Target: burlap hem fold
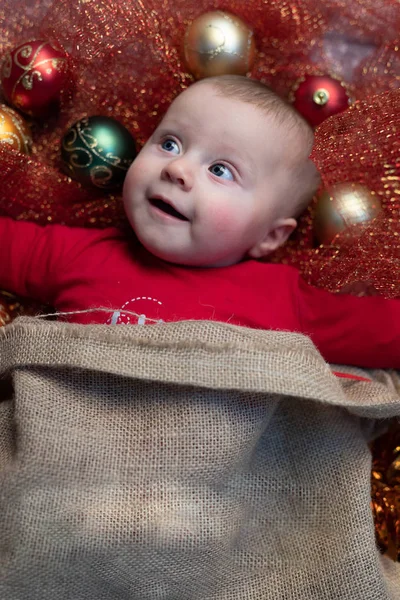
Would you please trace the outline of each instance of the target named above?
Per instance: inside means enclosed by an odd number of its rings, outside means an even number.
[[[400,597],[400,566],[381,558],[376,547],[370,500],[371,457],[367,437],[383,420],[400,414],[400,380],[397,372],[351,370],[344,366],[335,369],[365,375],[369,382],[337,378],[310,341],[300,334],[253,330],[216,322],[183,322],[144,326],[91,326],[49,322],[36,318],[21,318],[0,330],[0,377],[12,385],[0,408],[0,600],[208,600],[394,600]]]
[[[346,368],[345,372],[360,374],[372,379],[371,383],[358,382],[355,388],[353,382],[337,379],[310,340],[305,335],[288,332],[255,330],[212,321],[182,321],[175,323],[153,325],[149,327],[95,325],[87,326],[45,321],[39,318],[21,317],[8,326],[0,329],[0,368],[3,373],[18,367],[31,366],[60,367],[88,369],[152,381],[159,380],[161,371],[163,382],[220,389],[232,389],[307,398],[345,407],[363,416],[374,418],[386,418],[399,414],[400,379],[397,373]],[[365,393],[361,406],[358,398],[363,389]],[[41,337],[41,344],[37,345],[37,336]],[[156,353],[158,364],[153,363]],[[357,390],[354,398],[351,389]]]

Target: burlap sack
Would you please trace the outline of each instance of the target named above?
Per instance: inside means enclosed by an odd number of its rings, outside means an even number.
[[[298,334],[258,331],[210,322],[185,322],[147,326],[85,326],[50,323],[24,318],[0,330],[0,362],[3,379],[12,375],[13,393],[0,406],[1,495],[0,518],[1,600],[328,600],[392,600],[400,595],[399,565],[381,557],[375,547],[369,485],[371,464],[366,432],[382,419],[400,414],[400,380],[394,373],[380,374],[381,382],[356,382],[335,377],[308,339]]]

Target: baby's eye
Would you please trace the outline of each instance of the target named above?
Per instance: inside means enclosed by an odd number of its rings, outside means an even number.
[[[168,152],[170,152],[174,154],[179,154],[180,151],[178,143],[174,140],[170,138],[168,138],[163,141],[161,145],[162,149]]]
[[[234,177],[232,172],[226,165],[219,163],[218,163],[209,167],[209,171],[214,175],[223,179],[233,181]]]

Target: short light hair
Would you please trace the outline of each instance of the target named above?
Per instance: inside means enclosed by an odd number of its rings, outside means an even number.
[[[285,127],[287,131],[296,134],[302,142],[301,150],[291,166],[292,180],[289,184],[289,193],[292,197],[293,217],[297,219],[307,207],[318,189],[320,184],[320,175],[315,165],[309,158],[312,150],[314,139],[313,129],[294,107],[287,101],[277,94],[261,81],[238,75],[223,75],[206,78],[198,81],[195,85],[204,84],[211,84],[220,96],[230,97],[255,106],[276,120],[277,124]]]

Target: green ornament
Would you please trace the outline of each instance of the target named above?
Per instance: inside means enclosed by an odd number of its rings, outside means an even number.
[[[106,190],[112,189],[121,186],[128,170],[137,154],[135,141],[131,134],[123,125],[113,118],[100,116],[93,116],[83,118],[70,127],[62,139],[61,154],[66,173],[72,178],[85,185],[91,185]]]

